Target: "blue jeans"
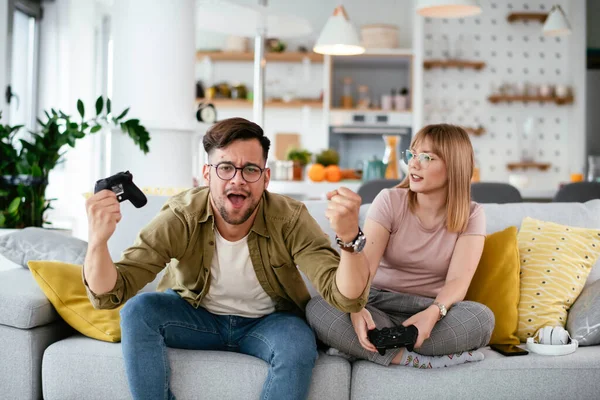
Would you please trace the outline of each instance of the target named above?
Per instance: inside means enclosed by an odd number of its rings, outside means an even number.
[[[306,399],[309,391],[313,369],[317,356],[316,341],[313,331],[303,319],[291,313],[278,312],[259,318],[249,318],[212,314],[200,306],[197,310],[171,289],[164,293],[140,293],[128,301],[121,311],[122,348],[130,391],[134,399],[175,399],[169,387],[170,368],[167,356],[167,347],[184,349],[233,351],[257,357],[269,363],[268,375],[262,389],[261,399]]]

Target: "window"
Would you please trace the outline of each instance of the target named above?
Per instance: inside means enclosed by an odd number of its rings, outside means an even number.
[[[8,67],[9,87],[6,94],[9,103],[8,122],[12,125],[24,125],[28,129],[33,129],[36,123],[37,99],[38,60],[39,48],[39,21],[41,14],[39,2],[18,0],[10,3],[9,12],[9,54]]]

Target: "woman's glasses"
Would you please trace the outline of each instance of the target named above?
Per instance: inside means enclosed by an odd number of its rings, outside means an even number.
[[[406,163],[409,164],[411,160],[415,159],[418,160],[422,168],[425,169],[427,168],[432,160],[436,160],[433,157],[426,153],[421,153],[417,154],[413,152],[410,150],[406,150],[403,152],[403,156]]]

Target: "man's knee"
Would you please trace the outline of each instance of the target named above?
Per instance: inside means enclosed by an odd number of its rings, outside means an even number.
[[[151,320],[155,313],[153,311],[158,309],[162,299],[160,299],[166,295],[164,293],[154,292],[149,292],[145,293],[140,293],[128,300],[120,311],[121,325],[122,327],[126,327],[138,321],[147,321]]]
[[[298,319],[297,321],[289,322],[285,323],[286,328],[281,332],[279,337],[274,342],[274,346],[273,350],[275,357],[286,364],[297,365],[313,366],[317,357],[317,347],[315,334],[309,326],[302,320]]]

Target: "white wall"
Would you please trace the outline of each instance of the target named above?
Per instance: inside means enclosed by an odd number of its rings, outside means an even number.
[[[0,123],[6,124],[8,116],[8,105],[6,104],[4,95],[8,80],[6,64],[8,37],[7,39],[8,9],[8,0],[0,0],[0,73],[0,110],[3,116]]]
[[[446,69],[435,69],[424,72],[425,123],[449,122],[476,128],[480,123],[487,131],[483,136],[471,137],[481,169],[481,180],[507,182],[511,173],[506,167],[506,163],[520,161],[520,152],[524,147],[534,147],[534,161],[551,163],[551,169],[544,172],[532,169],[520,172],[529,178],[528,189],[555,191],[561,183],[569,180],[571,173],[583,172],[585,161],[585,34],[585,1],[527,0],[520,3],[481,0],[482,14],[461,20],[445,20],[425,19],[424,44],[425,58],[440,58],[450,42],[450,49],[455,49],[459,35],[463,36],[462,47],[465,59],[486,61],[486,66],[482,71]],[[558,106],[551,103],[541,104],[533,103],[491,104],[487,97],[504,83],[513,84],[564,84],[573,88],[575,101],[572,105]],[[559,3],[564,9],[573,28],[573,35],[556,39],[542,36],[542,24],[535,22],[522,22],[510,23],[505,19],[509,12],[523,10],[548,12],[554,3]],[[528,117],[533,117],[536,123],[533,146],[521,142],[520,137],[524,132],[523,124]]]
[[[343,4],[352,23],[359,29],[361,25],[372,24],[391,24],[399,26],[399,43],[401,48],[410,48],[412,44],[413,31],[412,24],[414,11],[412,0],[346,0],[342,1],[336,0],[267,0],[268,6],[273,12],[289,14],[308,20],[314,32],[305,38],[285,39],[289,44],[288,49],[296,50],[298,45],[303,45],[312,48],[322,28],[337,5]],[[198,49],[212,49],[224,47],[227,35],[203,31],[201,17],[197,21],[197,32],[196,41]],[[254,6],[258,4],[258,0],[233,0],[238,4]],[[226,17],[222,23],[227,24]],[[207,0],[195,0],[201,2]]]
[[[133,145],[132,141],[119,131],[113,131],[111,173],[130,170],[139,186],[170,187],[188,187],[192,186],[193,154],[192,147],[196,126],[194,108],[194,70],[195,66],[194,21],[194,0],[156,0],[150,3],[145,0],[125,0],[116,3],[113,12],[114,61],[113,104],[118,109],[132,107],[128,117],[137,117],[150,133],[150,153],[145,155]]]

